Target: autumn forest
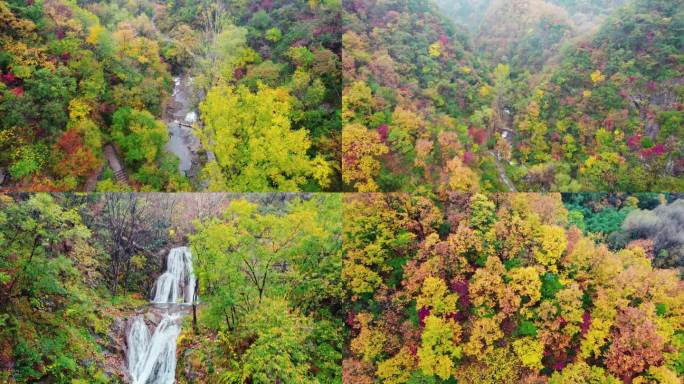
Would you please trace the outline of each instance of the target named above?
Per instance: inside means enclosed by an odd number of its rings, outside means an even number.
[[[343,180],[355,191],[564,191],[682,191],[683,94],[684,4],[681,0],[441,0],[438,7],[431,1],[351,1],[343,2],[343,159]]]
[[[25,191],[261,191],[338,190],[340,183],[339,147],[340,135],[339,14],[335,1],[207,1],[181,0],[161,2],[152,0],[123,1],[13,0],[0,2],[0,118],[0,188]],[[226,118],[240,117],[227,124]]]
[[[684,379],[684,0],[0,0],[0,384],[681,384]]]
[[[147,194],[125,193],[91,194],[37,194],[1,194],[0,198],[0,381],[11,383],[392,383],[680,383],[684,372],[684,239],[684,194],[539,194],[527,193],[473,194],[451,193],[440,199],[408,194]]]

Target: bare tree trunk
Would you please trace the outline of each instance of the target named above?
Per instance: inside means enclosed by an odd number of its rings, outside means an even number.
[[[198,278],[195,282],[195,283],[192,302],[193,316],[193,329],[196,335],[197,333],[198,335],[197,319],[196,308],[197,304],[198,292],[199,283],[199,279]]]

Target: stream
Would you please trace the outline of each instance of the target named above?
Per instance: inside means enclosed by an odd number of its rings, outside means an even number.
[[[144,314],[139,314],[131,318],[127,326],[126,342],[127,346],[127,366],[131,384],[175,384],[176,356],[176,344],[181,328],[182,319],[193,302],[196,280],[193,270],[191,253],[188,247],[179,247],[171,249],[167,257],[166,271],[157,280],[154,287],[151,304],[146,310]]]
[[[169,140],[165,146],[165,150],[176,155],[179,160],[179,169],[180,173],[191,178],[194,177],[199,169],[199,159],[198,152],[201,147],[199,140],[194,134],[191,127],[198,119],[197,113],[193,108],[193,93],[192,78],[184,75],[173,77],[174,85],[172,99],[165,111],[164,118],[169,134]]]

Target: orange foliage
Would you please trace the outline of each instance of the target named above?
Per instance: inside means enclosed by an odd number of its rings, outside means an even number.
[[[75,177],[83,177],[89,175],[99,166],[100,162],[92,151],[83,145],[83,140],[75,130],[72,129],[67,131],[61,136],[56,145],[61,153],[61,161],[57,162],[54,167],[55,173],[62,177],[72,176]]]

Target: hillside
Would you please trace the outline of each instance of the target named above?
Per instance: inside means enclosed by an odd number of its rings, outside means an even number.
[[[489,70],[473,55],[468,37],[439,15],[432,2],[395,0],[390,1],[366,1],[345,3],[343,17],[345,30],[342,41],[344,46],[342,115],[344,124],[342,145],[343,159],[343,178],[348,187],[359,190],[415,190],[424,185],[441,185],[450,183],[450,179],[462,177],[463,161],[454,157],[456,153],[464,154],[473,146],[481,145],[481,135],[469,129],[464,121],[477,112],[484,103],[479,95],[486,83],[483,77]],[[464,160],[469,164],[475,161],[472,156]]]
[[[126,1],[0,0],[0,47],[0,188],[26,191],[121,190],[167,191],[208,189],[268,191],[326,190],[339,189],[340,79],[339,5],[334,1],[250,1],[231,5],[223,1]],[[253,131],[225,119],[233,113],[223,107],[227,102],[239,105],[247,117],[260,106],[265,110],[279,102],[279,114],[263,115],[264,127]],[[233,141],[254,143],[245,151],[235,151]],[[278,126],[278,131],[264,132],[270,126]],[[216,131],[223,141],[215,140]]]
[[[345,74],[346,110],[353,109],[347,115],[343,151],[350,154],[343,177],[348,186],[359,190],[566,191],[672,191],[682,189],[682,74],[683,68],[681,31],[684,20],[684,6],[681,1],[554,2],[538,0],[440,3],[448,17],[441,16],[438,6],[409,2],[355,2],[345,8],[345,18],[351,20],[343,42],[349,57]],[[423,97],[411,95],[411,101],[389,98],[381,86],[388,80],[373,74],[373,66],[384,65],[383,75],[397,73],[399,83],[412,82]],[[382,38],[383,27],[398,8],[406,24],[401,30],[412,37],[410,43]],[[456,56],[442,55],[441,43],[422,38],[420,31],[444,27],[449,44],[459,42]],[[405,72],[416,65],[440,63],[442,69]],[[372,34],[360,35],[357,19],[372,27]],[[406,57],[407,50],[422,55],[417,58]],[[359,118],[358,108],[365,109],[366,118]],[[362,52],[374,52],[375,58],[363,57]],[[449,93],[449,87],[458,87],[456,95]],[[479,20],[476,27],[464,21]],[[413,124],[402,123],[401,114]],[[389,57],[376,57],[386,50]]]
[[[535,189],[621,191],[675,191],[681,189],[682,133],[682,73],[684,66],[682,53],[681,29],[684,22],[684,9],[681,2],[636,1],[611,16],[591,39],[563,51],[558,67],[548,69],[548,75],[535,90],[531,98],[521,102],[517,125],[519,142],[515,157],[530,169],[521,183]]]
[[[559,194],[471,194],[451,193],[437,200],[406,194],[356,194],[345,199],[345,252],[343,275],[347,292],[347,324],[351,329],[343,364],[344,383],[601,383],[681,383],[684,359],[682,320],[684,294],[680,271],[656,268],[650,240],[635,241],[610,250],[602,239],[586,235],[571,221],[578,216],[568,213]],[[681,211],[682,200],[644,212],[662,216],[662,211]],[[568,199],[601,201],[602,197],[574,193]],[[640,195],[627,197],[628,204],[641,205]],[[652,203],[652,197],[644,195],[643,205]],[[679,228],[671,223],[660,228]]]
[[[0,382],[12,384],[35,383],[123,383],[140,382],[168,384],[170,380],[200,383],[327,383],[340,382],[344,329],[341,309],[342,293],[339,269],[341,262],[341,197],[330,194],[134,194],[113,193],[107,194],[0,194]],[[131,364],[142,356],[148,364]],[[197,290],[184,291],[189,281]],[[178,254],[186,258],[179,266]],[[149,381],[137,373],[143,371]]]

